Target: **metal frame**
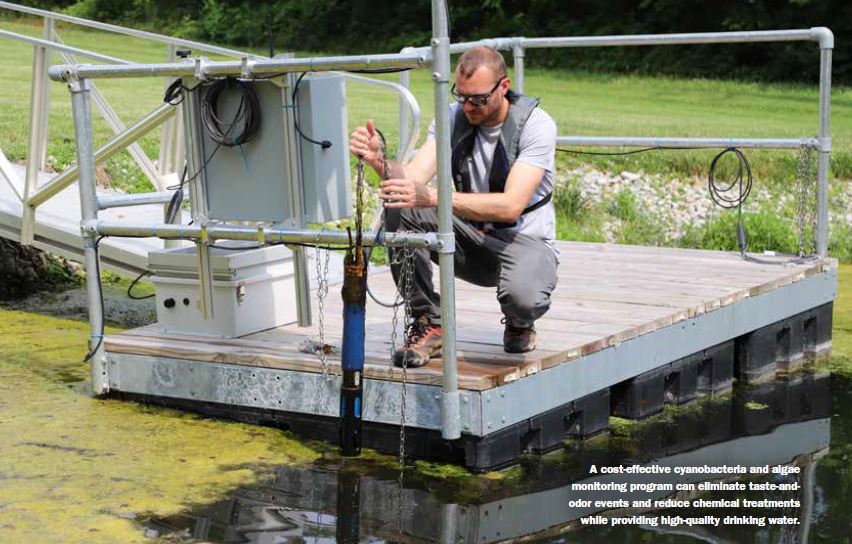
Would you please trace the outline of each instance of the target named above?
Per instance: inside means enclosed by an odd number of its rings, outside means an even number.
[[[806,29],[763,31],[691,33],[645,35],[558,37],[528,38],[518,37],[489,39],[453,44],[449,47],[452,53],[460,53],[478,46],[488,46],[498,50],[512,52],[514,63],[514,88],[523,94],[525,86],[524,61],[526,49],[670,45],[806,41],[818,43],[820,54],[818,137],[801,139],[725,138],[608,138],[594,137],[586,138],[561,136],[557,138],[558,145],[609,147],[656,147],[723,148],[730,147],[788,149],[807,147],[818,151],[816,253],[823,257],[827,256],[828,238],[828,195],[831,142],[830,131],[831,58],[834,45],[834,35],[827,27],[815,27]],[[427,48],[404,48],[405,52],[426,52]],[[406,134],[403,118],[400,114],[400,135]],[[406,75],[400,77],[400,83],[407,86],[408,80]]]
[[[645,372],[833,300],[837,285],[837,269],[831,270],[668,326],[492,389],[481,391],[459,390],[459,427],[464,434],[483,437]],[[336,408],[336,395],[315,393],[319,374],[307,372],[114,353],[108,353],[110,387],[125,392],[212,402],[222,402],[248,407],[277,409],[290,412],[333,416],[332,411],[319,412],[314,409],[314,396],[324,396]],[[406,385],[407,398],[406,425],[431,430],[443,430],[442,389],[436,385],[410,384]],[[401,413],[399,402],[400,382],[365,378],[365,421],[399,424]],[[165,386],[161,375],[171,365],[182,379],[168,379]],[[233,391],[234,379],[225,380],[223,372],[230,376],[243,376],[239,382],[244,391]],[[328,390],[337,392],[339,384]],[[293,394],[293,390],[311,394]]]
[[[286,74],[291,79],[293,72],[364,69],[431,67],[434,87],[437,150],[438,230],[435,240],[418,240],[439,252],[441,307],[444,333],[443,354],[443,385],[440,398],[442,436],[446,439],[460,438],[462,424],[461,395],[459,391],[455,339],[454,254],[455,244],[452,226],[449,109],[450,54],[483,44],[513,51],[518,89],[523,90],[525,48],[784,41],[819,41],[821,53],[819,140],[797,140],[796,147],[806,145],[819,149],[817,253],[824,256],[827,248],[827,207],[831,54],[834,37],[826,27],[806,30],[637,36],[611,36],[584,38],[510,38],[451,45],[448,34],[449,22],[442,3],[432,0],[432,38],[429,48],[407,49],[397,54],[345,56],[300,59],[290,58],[264,59],[234,51],[93,22],[0,2],[0,7],[46,17],[45,39],[35,44],[32,130],[33,171],[37,172],[43,155],[42,142],[46,132],[46,108],[44,70],[48,48],[60,49],[53,39],[55,19],[170,43],[169,57],[173,60],[175,44],[223,54],[242,56],[238,61],[211,62],[200,56],[191,63],[129,64],[121,61],[106,65],[64,65],[50,67],[46,72],[51,79],[68,83],[71,92],[77,151],[85,261],[90,314],[93,388],[98,395],[109,390],[110,379],[101,338],[103,324],[97,244],[97,235],[194,239],[198,243],[201,284],[210,276],[209,259],[204,259],[208,241],[217,238],[269,240],[271,236],[298,237],[307,235],[298,222],[291,231],[278,227],[269,229],[208,224],[203,208],[203,188],[197,182],[190,188],[195,225],[109,225],[97,222],[100,206],[110,202],[98,202],[94,175],[96,159],[92,135],[91,100],[93,78],[188,76],[198,79],[235,74],[248,79],[256,75]],[[570,398],[556,380],[542,384],[567,372],[574,378],[578,364],[562,365],[501,389],[501,398],[517,389],[522,400],[522,410],[509,409],[504,402],[492,402],[485,392],[479,410],[484,416],[477,429],[468,416],[466,429],[473,434],[485,434],[506,426],[530,410],[540,414],[543,404],[554,403],[553,392],[560,398],[555,406]],[[30,223],[22,225],[23,240],[32,240],[32,215],[35,207],[29,193],[35,189],[34,176],[29,175],[24,197]],[[717,321],[727,312],[723,309],[691,320],[691,326]],[[636,145],[639,141],[595,139],[595,144],[574,141],[574,145]],[[757,147],[784,147],[793,141],[742,140]],[[344,233],[313,232],[313,242],[333,242]],[[401,115],[400,140],[411,141],[406,115]],[[304,288],[299,290],[300,308],[309,308]],[[702,146],[729,145],[731,140],[704,141]],[[623,344],[638,346],[654,335],[647,335]],[[818,289],[809,293],[809,304],[825,295]],[[753,300],[775,300],[779,296],[771,293]],[[698,146],[696,139],[678,139],[685,145]],[[390,244],[398,242],[388,235],[381,243]],[[662,335],[678,330],[676,326],[663,329]],[[300,312],[300,323],[306,323],[310,317]],[[531,387],[545,393],[528,394]],[[801,285],[812,285],[816,280],[804,280]],[[190,164],[197,163],[197,157],[187,157]],[[618,372],[611,371],[606,380],[613,379]],[[733,308],[749,306],[750,300]],[[285,107],[285,117],[293,114]],[[707,338],[719,333],[706,332]],[[408,149],[400,149],[403,158]],[[786,288],[777,292],[790,294]],[[294,194],[297,203],[301,196]]]
[[[76,167],[70,167],[39,188],[38,175],[45,168],[48,144],[49,93],[50,85],[47,70],[51,51],[57,52],[66,64],[77,64],[80,57],[110,64],[131,64],[129,60],[65,45],[55,28],[58,21],[167,44],[169,62],[175,62],[177,48],[189,47],[197,51],[240,58],[242,62],[263,57],[244,52],[98,22],[0,1],[0,8],[43,18],[43,29],[41,38],[0,30],[0,37],[18,41],[32,45],[34,49],[31,114],[28,161],[23,191],[15,186],[19,176],[4,162],[0,164],[0,172],[23,204],[20,228],[16,230],[15,239],[26,245],[35,243],[36,208],[76,180]],[[126,148],[141,170],[158,191],[163,191],[166,186],[177,182],[184,161],[183,130],[183,115],[167,118],[148,125],[149,115],[128,130],[104,96],[93,86],[94,103],[116,135],[136,134],[133,140],[115,138],[109,149],[109,153],[96,155],[99,162]],[[413,149],[419,131],[420,109],[409,90],[393,83],[347,74],[347,78],[359,82],[391,88],[400,94],[401,104],[411,110],[413,116],[412,137],[405,145],[408,150]],[[157,165],[137,145],[136,140],[159,125],[163,124]],[[47,240],[49,250],[61,251],[58,240],[53,248]],[[174,244],[170,240],[165,247]]]

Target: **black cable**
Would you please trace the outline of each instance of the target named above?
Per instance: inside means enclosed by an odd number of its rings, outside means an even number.
[[[711,198],[715,203],[724,209],[730,209],[737,208],[738,217],[737,228],[737,241],[741,256],[745,260],[757,263],[771,265],[781,265],[794,264],[806,262],[809,258],[791,255],[791,259],[784,261],[769,261],[746,255],[748,240],[742,217],[742,205],[750,194],[753,183],[753,176],[750,164],[743,152],[737,148],[729,147],[717,154],[711,162],[708,177],[708,187]],[[622,152],[598,152],[582,151],[573,149],[557,148],[555,150],[565,153],[581,155],[606,156],[621,156],[660,150],[714,149],[710,146],[700,147],[657,146]],[[716,181],[715,172],[719,161],[726,153],[734,153],[738,161],[737,175],[728,185]],[[737,194],[732,196],[731,191],[736,186],[738,190]]]
[[[563,153],[581,155],[604,156],[622,156],[660,150],[677,150],[700,149],[712,149],[709,147],[705,148],[701,147],[681,147],[659,146],[657,147],[653,147],[645,148],[623,152],[598,152],[584,151],[562,148],[556,148],[556,150]]]
[[[87,362],[92,358],[102,345],[105,331],[105,306],[102,286],[99,290],[100,295],[101,317],[101,326],[98,341],[94,348],[84,357],[83,362]],[[96,272],[99,284],[100,285],[101,278],[99,252],[99,243],[106,235],[102,235],[96,239],[94,246],[95,256]]]
[[[351,249],[351,246],[341,245],[318,245],[311,243],[275,241],[263,245],[239,246],[228,246],[212,244],[208,247],[219,249],[232,251],[245,250],[250,250],[259,249],[266,246],[275,246],[279,245],[304,247],[311,248],[316,248],[333,251]]]
[[[143,300],[155,297],[157,295],[153,294],[142,296],[136,296],[132,294],[132,290],[135,285],[146,275],[150,274],[149,270],[144,271],[135,278],[128,287],[126,293],[129,298],[133,300]]]
[[[411,68],[378,68],[376,69],[350,69],[345,71],[350,73],[365,74],[386,74],[406,72],[411,70]]]
[[[210,138],[218,144],[228,147],[240,146],[250,141],[257,133],[260,127],[260,102],[252,84],[232,77],[227,77],[212,84],[201,103],[201,116],[202,124]],[[225,123],[219,116],[219,99],[222,92],[235,86],[239,90],[240,100],[233,120],[229,123]],[[242,121],[242,130],[239,134],[232,136],[230,134],[234,126]],[[223,124],[228,126],[227,130],[223,131]]]
[[[389,303],[379,300],[372,291],[369,284],[369,275],[366,284],[367,293],[374,302],[383,307],[390,308],[397,308],[405,303],[404,298],[400,292],[398,285],[396,288],[398,296],[395,302]],[[380,225],[377,230],[373,245],[369,248],[365,248],[365,258],[369,263],[373,250],[377,245],[381,234],[385,231],[386,217],[386,210],[383,206],[381,213]],[[375,129],[381,142],[383,156],[384,172],[381,173],[381,178],[386,179],[388,175],[386,155],[387,145],[387,141],[382,131],[376,127]],[[388,258],[392,261],[392,248],[388,248]]]
[[[332,147],[332,143],[328,140],[319,141],[305,135],[301,129],[298,120],[298,108],[293,116],[295,128],[300,137],[313,144],[321,146],[322,149],[327,149]],[[297,79],[293,89],[291,101],[294,106],[297,104],[297,94],[300,83],[307,73],[303,71]]]
[[[272,12],[267,10],[267,18],[266,22],[268,38],[269,56],[271,58],[275,57],[273,41],[272,24]]]
[[[179,184],[175,187],[169,187],[169,189],[175,190],[175,191],[170,200],[165,213],[165,223],[174,223],[178,216],[183,199],[183,187],[186,182],[186,177],[188,170],[188,166],[185,165]]]
[[[739,149],[731,147],[718,153],[714,158],[711,163],[708,175],[708,188],[711,198],[716,204],[724,209],[737,209],[737,240],[741,256],[746,259],[747,237],[742,218],[742,207],[751,191],[753,182],[752,171],[749,162],[745,156]],[[738,162],[736,175],[729,183],[717,182],[715,174],[720,159],[729,153],[733,153],[736,157]],[[733,193],[735,186],[738,191]]]

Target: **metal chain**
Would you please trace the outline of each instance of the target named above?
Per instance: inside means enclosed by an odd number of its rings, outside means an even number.
[[[414,251],[407,242],[403,247],[403,258],[401,278],[401,283],[403,291],[404,306],[403,319],[407,326],[411,326],[412,316],[412,308],[411,304],[413,289],[414,265]],[[406,395],[407,373],[407,358],[403,356],[402,367],[401,410],[400,425],[400,467],[404,467],[405,449],[405,440],[406,408],[407,400]]]
[[[816,212],[816,178],[814,170],[814,150],[803,141],[799,153],[797,169],[797,192],[796,219],[798,234],[798,253],[800,257],[815,254]]]
[[[398,296],[403,296],[403,321],[406,325],[406,334],[412,323],[412,308],[411,304],[414,279],[414,249],[406,242],[403,246],[400,260],[401,268]],[[399,458],[399,478],[398,480],[400,533],[402,530],[401,523],[403,511],[403,504],[405,448],[405,438],[407,395],[406,391],[407,383],[407,359],[403,354],[402,365],[400,402],[401,406],[400,423]],[[396,327],[399,305],[394,308],[392,344],[395,354]],[[404,349],[407,337],[402,341]]]
[[[320,249],[319,241],[320,235],[318,231],[315,249],[315,260],[317,279],[317,289],[316,293],[318,304],[318,327],[319,357],[323,378],[327,383],[332,379],[329,372],[327,357],[324,328],[324,301],[328,293],[329,287],[328,279],[329,259],[329,251]]]

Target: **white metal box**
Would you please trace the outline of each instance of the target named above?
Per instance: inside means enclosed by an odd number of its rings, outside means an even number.
[[[151,280],[156,288],[156,300],[159,331],[170,333],[184,333],[228,338],[241,336],[291,323],[297,320],[293,263],[291,251],[283,246],[270,246],[239,251],[211,248],[211,263],[213,271],[213,317],[204,320],[200,307],[196,250],[193,246],[149,253],[149,268],[153,274]]]

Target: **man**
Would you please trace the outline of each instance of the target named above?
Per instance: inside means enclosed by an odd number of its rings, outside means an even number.
[[[505,352],[522,353],[535,349],[537,339],[534,322],[547,311],[556,284],[558,255],[555,245],[555,215],[552,199],[556,127],[551,117],[537,106],[539,101],[512,92],[503,57],[492,48],[480,47],[465,52],[459,59],[452,94],[455,101],[450,108],[453,183],[456,189],[452,196],[456,244],[455,275],[478,286],[496,287],[505,326],[503,340]],[[387,230],[437,231],[437,190],[427,184],[436,175],[436,147],[433,122],[428,139],[408,164],[386,161],[371,119],[366,125],[353,130],[349,148],[382,176],[386,166],[389,176],[382,182],[379,197],[385,202]],[[433,286],[431,261],[437,262],[437,253],[422,249],[416,251],[412,306],[414,322],[408,326],[405,346],[393,356],[396,366],[419,367],[441,352],[440,299]],[[401,266],[393,266],[394,277],[399,285]]]

